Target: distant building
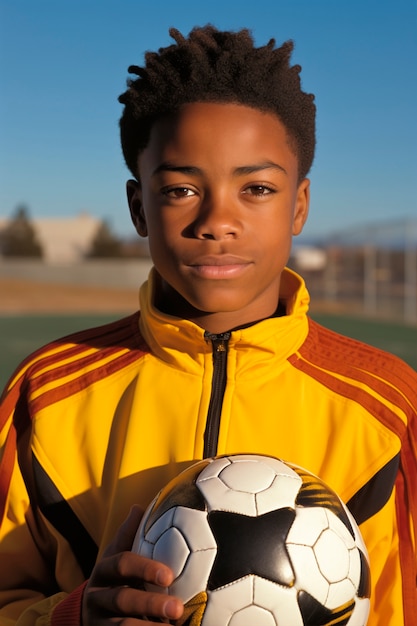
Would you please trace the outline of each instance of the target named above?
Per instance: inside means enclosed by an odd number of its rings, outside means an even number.
[[[103,221],[84,212],[72,217],[31,218],[31,223],[36,233],[37,239],[41,245],[43,250],[43,258],[47,263],[60,264],[74,263],[83,259],[90,249],[93,241]],[[0,218],[0,233],[9,222],[9,218]]]
[[[314,246],[305,246],[301,245],[296,247],[292,251],[291,256],[300,272],[307,271],[319,271],[325,268],[327,260],[327,252],[322,248]]]

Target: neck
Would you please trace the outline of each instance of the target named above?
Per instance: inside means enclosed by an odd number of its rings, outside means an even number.
[[[213,312],[202,311],[194,307],[176,291],[166,283],[158,276],[155,292],[155,306],[163,313],[191,321],[202,328],[209,333],[218,334],[237,329],[250,326],[258,322],[271,317],[286,315],[285,302],[277,302],[277,299],[265,306],[253,309],[249,307],[244,310],[219,311]]]

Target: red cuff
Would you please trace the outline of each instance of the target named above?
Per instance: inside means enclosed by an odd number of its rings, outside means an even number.
[[[81,609],[83,593],[88,581],[86,581],[77,588],[64,600],[59,603],[52,612],[51,621],[51,626],[82,626],[81,619]]]

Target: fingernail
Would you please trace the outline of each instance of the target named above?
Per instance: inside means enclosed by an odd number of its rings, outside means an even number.
[[[176,600],[170,599],[165,603],[164,610],[165,616],[172,619],[178,617],[178,604]]]
[[[169,574],[166,570],[158,570],[156,574],[156,582],[157,584],[165,587],[169,585],[171,581]]]

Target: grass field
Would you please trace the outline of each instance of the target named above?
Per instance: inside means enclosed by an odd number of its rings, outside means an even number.
[[[49,341],[78,330],[102,324],[121,317],[121,314],[98,314],[80,315],[20,315],[0,316],[0,387],[3,388],[8,378],[20,361],[33,351]],[[314,319],[326,326],[343,334],[366,342],[398,355],[417,370],[417,328],[380,321],[326,314],[313,314]]]

